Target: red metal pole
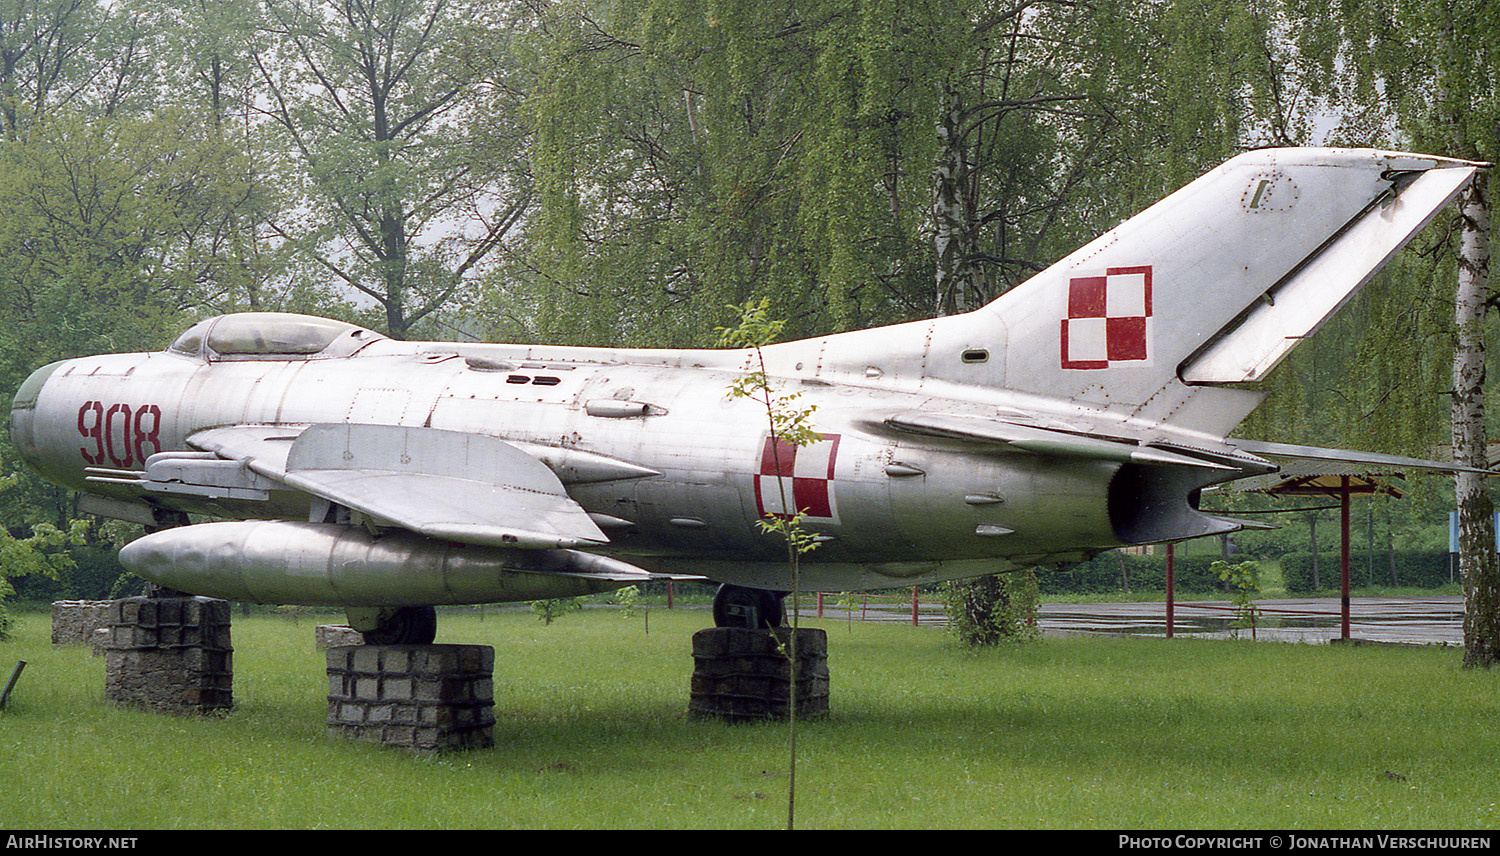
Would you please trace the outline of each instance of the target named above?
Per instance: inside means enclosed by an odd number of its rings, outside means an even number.
[[[1348,476],[1341,476],[1341,638],[1347,641],[1350,637],[1350,581],[1349,576],[1350,554],[1350,485]]]
[[[1166,608],[1166,638],[1173,638],[1174,634],[1175,606],[1174,574],[1175,570],[1175,545],[1169,542],[1166,546],[1166,591],[1167,595]]]
[[[911,614],[913,626],[918,626],[919,622],[918,618],[919,614],[919,604],[918,587],[913,586],[911,600]]]

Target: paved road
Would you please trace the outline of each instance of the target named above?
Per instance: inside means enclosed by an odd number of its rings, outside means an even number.
[[[1349,638],[1368,642],[1462,646],[1463,601],[1461,597],[1433,597],[1429,598],[1351,598]],[[1044,603],[1041,608],[1041,623],[1044,636],[1097,635],[1164,637],[1166,629],[1165,603]],[[1341,637],[1341,606],[1338,598],[1258,601],[1260,612],[1253,638],[1262,641],[1326,643]],[[1180,601],[1175,605],[1174,636],[1196,638],[1252,638],[1250,629],[1232,629],[1233,607],[1229,601]],[[852,613],[856,619],[910,623],[911,605],[894,602],[878,606],[873,603]],[[936,604],[923,604],[918,623],[936,626],[946,622]],[[840,617],[845,613],[827,604],[824,617]]]
[[[1437,645],[1462,645],[1463,601],[1461,597],[1403,598],[1351,598],[1349,638],[1374,642]],[[1148,636],[1165,636],[1165,603],[1113,603],[1109,604],[1043,604],[1041,620],[1044,633],[1051,635],[1082,634]],[[1254,633],[1257,640],[1314,643],[1326,643],[1341,636],[1341,607],[1339,599],[1266,600],[1256,604],[1262,610]],[[1233,605],[1227,601],[1190,601],[1176,603],[1174,626],[1175,636],[1202,638],[1251,638],[1249,629],[1233,630]]]

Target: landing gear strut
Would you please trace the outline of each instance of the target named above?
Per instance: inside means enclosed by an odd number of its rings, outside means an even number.
[[[431,606],[413,606],[411,607],[358,609],[352,608],[345,610],[351,626],[362,633],[366,644],[379,645],[431,645],[435,639],[437,622],[435,608]]]
[[[756,629],[781,627],[784,622],[784,593],[723,584],[716,593],[713,605],[714,626]]]

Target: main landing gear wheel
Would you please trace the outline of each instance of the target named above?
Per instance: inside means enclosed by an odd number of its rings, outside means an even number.
[[[716,593],[713,605],[714,626],[756,629],[781,627],[784,622],[784,593],[723,584]]]
[[[398,607],[392,610],[381,609],[373,629],[361,630],[366,644],[379,645],[431,645],[435,639],[437,622],[435,608],[431,606]]]

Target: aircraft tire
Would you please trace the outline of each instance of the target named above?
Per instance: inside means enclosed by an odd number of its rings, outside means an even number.
[[[387,619],[381,621],[379,626],[375,630],[364,633],[365,643],[379,645],[431,645],[435,639],[437,622],[435,608],[432,606],[400,607]]]
[[[784,615],[783,594],[778,592],[722,584],[716,593],[713,605],[714,622],[716,627],[734,627],[755,629],[781,627]]]

